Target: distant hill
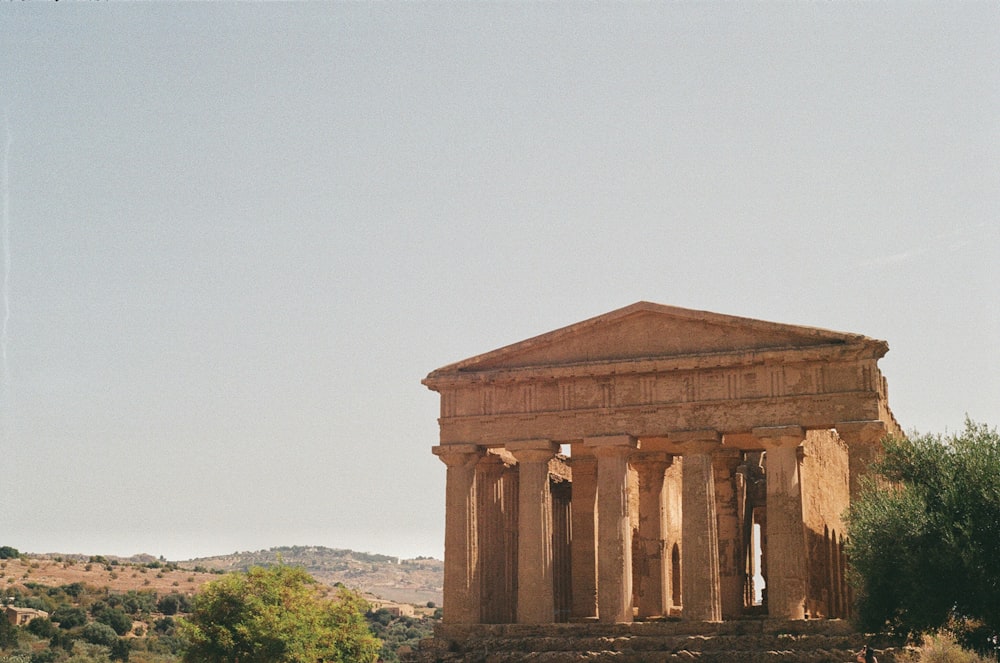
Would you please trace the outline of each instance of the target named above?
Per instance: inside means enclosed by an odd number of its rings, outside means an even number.
[[[265,566],[280,563],[303,567],[319,581],[330,584],[339,582],[352,589],[394,601],[421,605],[431,601],[440,606],[442,602],[443,580],[443,561],[431,558],[402,559],[391,556],[315,546],[288,546],[253,552],[239,552],[228,555],[200,558],[176,562],[180,567],[227,571],[245,570],[253,566]]]
[[[266,566],[281,563],[303,567],[320,582],[332,584],[339,582],[351,589],[395,602],[423,605],[430,601],[442,605],[443,561],[431,558],[402,559],[391,556],[315,546],[288,546],[253,552],[239,552],[227,555],[168,562],[150,555],[136,555],[131,557],[95,556],[76,554],[32,554],[2,561],[0,579],[7,584],[33,582],[54,586],[79,582],[116,591],[149,590],[165,593],[176,591],[189,594],[197,593],[203,584],[218,577],[219,572],[244,571],[253,566]]]

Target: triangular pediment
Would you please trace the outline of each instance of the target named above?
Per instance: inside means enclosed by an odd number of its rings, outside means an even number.
[[[817,328],[782,324],[644,302],[639,302],[627,307],[443,367],[431,373],[429,377],[484,371],[678,357],[855,344],[886,344],[861,335],[837,332]]]

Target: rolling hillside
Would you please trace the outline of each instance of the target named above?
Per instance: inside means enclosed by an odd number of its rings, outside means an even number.
[[[229,555],[200,558],[177,562],[183,568],[202,568],[225,571],[244,570],[255,565],[268,565],[280,562],[303,567],[319,581],[331,584],[339,582],[352,589],[394,601],[421,605],[431,601],[438,605],[442,603],[443,561],[431,558],[401,559],[389,556],[316,546],[274,547],[266,551],[240,552]]]

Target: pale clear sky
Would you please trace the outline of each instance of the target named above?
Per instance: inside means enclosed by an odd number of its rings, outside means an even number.
[[[964,416],[1000,425],[1000,3],[281,3],[4,3],[0,10],[0,85],[4,254],[0,477],[0,543],[31,552],[150,553],[176,559],[285,545],[324,545],[406,556],[443,554],[444,466],[429,452],[437,437],[437,397],[419,383],[434,368],[642,300],[885,338],[891,405],[904,428],[943,432],[961,427]]]

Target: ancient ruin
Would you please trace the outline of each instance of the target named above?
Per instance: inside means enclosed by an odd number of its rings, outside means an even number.
[[[781,324],[642,302],[435,370],[422,383],[441,395],[440,442],[432,451],[446,464],[445,625],[595,623],[612,624],[674,620],[712,624],[762,615],[775,621],[847,617],[852,600],[845,576],[843,514],[884,434],[901,432],[888,406],[886,383],[876,363],[888,351],[887,343],[860,335]]]

